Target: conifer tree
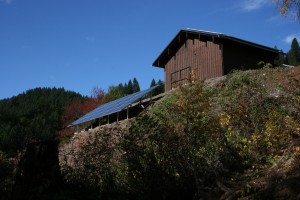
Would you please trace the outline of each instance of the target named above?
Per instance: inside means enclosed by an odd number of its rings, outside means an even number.
[[[163,81],[159,79],[157,85],[159,85],[157,89],[158,93],[158,94],[163,93],[164,93],[164,82]]]
[[[155,96],[164,92],[164,82],[160,80],[158,80],[157,84],[155,80],[156,79],[152,79],[150,86],[151,87],[157,86],[158,84],[158,87],[154,89],[154,90],[152,94],[154,96]]]
[[[152,87],[156,85],[156,83],[155,79],[152,79],[150,86],[151,87]]]
[[[296,66],[300,64],[300,53],[299,44],[296,38],[295,37],[292,41],[291,48],[289,52],[287,54],[287,60],[289,65],[291,65]]]
[[[119,83],[118,87],[117,85],[118,89],[122,95],[123,96],[127,95],[126,94],[126,83],[125,83],[124,87],[122,83]]]
[[[133,93],[133,85],[132,80],[129,80],[127,86],[127,92],[126,93],[128,94],[126,95],[131,94]]]
[[[126,82],[123,87],[123,96],[127,95],[128,93],[128,86]]]
[[[133,93],[139,92],[140,91],[140,87],[138,82],[136,78],[134,78],[133,81]]]
[[[278,57],[274,60],[275,67],[276,66],[281,66],[285,63],[287,63],[286,60],[285,54],[284,53],[282,49],[279,51]],[[278,50],[277,46],[273,47]]]

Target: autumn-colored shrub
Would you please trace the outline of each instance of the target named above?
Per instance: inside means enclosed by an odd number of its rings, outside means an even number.
[[[73,135],[74,131],[74,129],[68,127],[71,123],[84,115],[94,109],[98,106],[103,104],[107,102],[108,99],[103,89],[102,89],[98,87],[94,87],[92,90],[92,94],[90,98],[87,98],[83,101],[75,100],[66,106],[62,115],[61,119],[61,123],[62,129],[58,131],[57,136],[60,140],[66,141],[67,140]],[[80,126],[85,127],[88,125],[84,123]]]
[[[218,101],[222,111],[219,115],[220,117],[220,124],[224,132],[225,138],[223,157],[223,162],[227,164],[229,168],[244,170],[249,169],[264,168],[273,163],[275,158],[281,154],[281,149],[291,142],[292,138],[289,132],[297,130],[294,121],[294,117],[299,120],[299,103],[290,90],[287,97],[286,90],[282,91],[282,85],[277,84],[278,79],[284,77],[282,74],[285,71],[281,69],[263,69],[265,70],[243,72],[239,71],[229,75],[226,85],[218,95]],[[289,88],[294,88],[291,84]]]

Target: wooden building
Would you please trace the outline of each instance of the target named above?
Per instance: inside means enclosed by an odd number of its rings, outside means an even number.
[[[251,42],[240,39],[234,37],[219,33],[196,30],[188,29],[180,30],[180,31],[158,57],[154,62],[152,66],[160,67],[165,69],[165,91],[168,91],[180,85],[189,83],[191,81],[192,77],[198,79],[207,79],[224,75],[235,69],[240,69],[245,70],[258,68],[258,63],[262,61],[273,64],[274,60],[278,57],[279,52],[275,49]]]

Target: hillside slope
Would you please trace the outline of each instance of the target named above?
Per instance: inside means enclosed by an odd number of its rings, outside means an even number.
[[[300,193],[300,131],[300,66],[295,68],[277,69],[264,68],[260,70],[243,71],[236,71],[224,77],[205,81],[198,81],[174,91],[169,94],[144,113],[125,126],[117,124],[77,134],[68,143],[61,143],[59,152],[61,169],[64,177],[68,182],[90,188],[97,192],[97,196],[106,199],[120,198],[125,199],[300,199]]]

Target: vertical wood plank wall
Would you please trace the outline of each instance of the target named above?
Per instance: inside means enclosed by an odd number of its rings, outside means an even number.
[[[264,61],[265,63],[269,63],[274,64],[274,60],[276,59],[278,55],[276,52],[268,51],[264,50],[260,48],[255,48],[255,47],[243,44],[230,42],[231,41],[223,41],[223,56],[224,74],[226,74],[230,73],[233,69],[242,70],[255,69],[259,68],[258,64],[260,61]]]
[[[223,74],[222,44],[217,44],[211,41],[201,41],[198,39],[188,39],[180,48],[176,53],[169,61],[165,66],[165,90],[167,91],[171,90],[171,73],[178,71],[187,67],[191,67],[192,70],[197,79],[207,79],[215,77],[222,76]],[[188,76],[188,70],[182,72],[181,76]],[[179,74],[174,74],[172,79],[179,79]],[[186,84],[187,80],[179,82],[179,84]]]

